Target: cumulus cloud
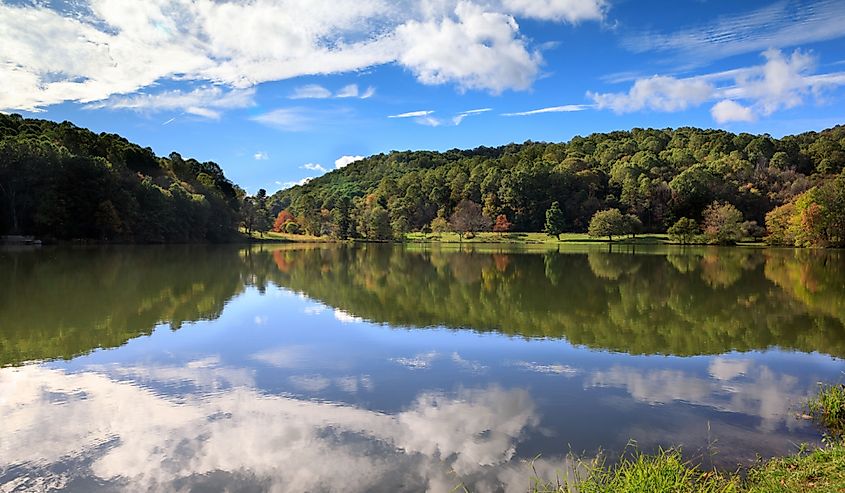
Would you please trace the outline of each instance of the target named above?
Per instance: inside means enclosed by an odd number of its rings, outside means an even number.
[[[269,159],[269,155],[265,152],[263,151],[259,151],[254,154],[253,157],[255,160],[259,160],[259,161],[263,160],[267,160]]]
[[[609,7],[605,0],[503,0],[502,3],[511,13],[528,18],[574,23],[586,20],[603,20]]]
[[[345,155],[338,158],[334,163],[336,169],[339,169],[345,167],[350,164],[362,160],[366,158],[364,156],[350,155]]]
[[[423,84],[456,83],[460,89],[485,89],[497,95],[507,89],[525,90],[529,88],[538,75],[542,57],[538,51],[530,49],[527,42],[519,33],[518,25],[513,17],[505,14],[485,11],[481,6],[468,2],[459,2],[455,10],[456,19],[450,17],[420,21],[410,21],[396,28],[396,37],[404,48],[398,58],[399,62],[411,70]]]
[[[151,0],[140,2],[117,0],[91,0],[63,3],[61,9],[48,2],[13,4],[0,3],[0,77],[5,88],[0,94],[0,109],[37,111],[51,105],[69,101],[88,103],[145,90],[164,80],[201,81],[243,90],[261,83],[304,76],[351,72],[394,62],[409,71],[424,84],[454,84],[462,90],[475,89],[493,92],[527,89],[537,77],[543,57],[520,32],[514,16],[561,22],[600,20],[607,5],[601,0],[514,0],[417,2],[382,0],[262,0],[251,2],[204,0]],[[312,87],[293,95],[327,97],[326,90]],[[361,92],[349,86],[335,93],[345,95],[355,92],[366,98],[374,95],[374,88]],[[197,114],[211,117],[213,110],[199,105]],[[153,103],[141,97],[137,103]]]
[[[765,64],[685,78],[658,76],[636,80],[628,92],[608,93],[587,93],[597,108],[610,110],[620,113],[647,110],[670,112],[683,110],[710,102],[717,101],[711,109],[711,114],[718,123],[734,121],[751,121],[760,116],[767,116],[779,110],[792,108],[804,104],[808,97],[817,97],[830,88],[845,85],[845,72],[833,72],[822,74],[812,74],[816,64],[815,58],[797,49],[789,56],[778,50],[767,50],[763,55]]]
[[[722,100],[713,106],[710,111],[714,120],[719,123],[726,123],[736,121],[740,121],[749,122],[755,119],[751,108],[740,104],[732,100]]]

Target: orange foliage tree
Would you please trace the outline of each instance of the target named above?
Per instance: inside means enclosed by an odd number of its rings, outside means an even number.
[[[294,216],[290,212],[286,210],[282,210],[278,215],[274,223],[272,230],[278,233],[284,231],[284,225],[289,222],[296,222]]]

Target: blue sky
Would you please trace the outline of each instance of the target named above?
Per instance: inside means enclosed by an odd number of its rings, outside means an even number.
[[[825,128],[845,121],[845,2],[838,0],[761,2],[609,0],[183,0],[67,0],[0,1],[0,111],[60,121],[66,119],[93,130],[119,133],[163,156],[175,150],[186,156],[218,162],[231,179],[253,193],[262,186],[271,192],[371,154],[393,150],[468,148],[534,140],[561,141],[577,135],[636,127],[700,126],[781,135]]]

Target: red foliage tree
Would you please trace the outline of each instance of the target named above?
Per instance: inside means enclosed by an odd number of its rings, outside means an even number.
[[[272,230],[278,233],[284,231],[284,225],[289,222],[295,222],[295,217],[291,213],[286,210],[282,210],[278,215],[274,223]]]
[[[503,233],[509,231],[513,224],[510,222],[505,214],[501,214],[496,217],[495,223],[493,227],[493,232]]]

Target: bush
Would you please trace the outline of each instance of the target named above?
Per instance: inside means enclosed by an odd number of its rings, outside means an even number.
[[[695,242],[700,233],[700,229],[698,223],[692,219],[684,217],[680,219],[672,226],[667,231],[671,240],[685,245]]]

